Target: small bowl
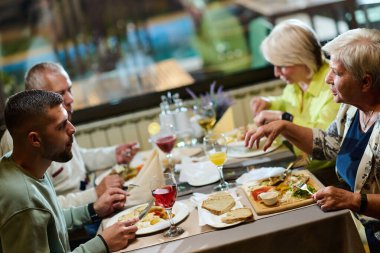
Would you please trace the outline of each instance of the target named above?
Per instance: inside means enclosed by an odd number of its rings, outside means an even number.
[[[265,205],[270,206],[276,204],[278,200],[278,195],[280,194],[276,191],[271,191],[267,192],[264,192],[258,195],[259,198],[263,201]]]

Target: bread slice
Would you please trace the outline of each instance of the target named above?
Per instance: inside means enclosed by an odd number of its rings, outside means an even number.
[[[225,217],[222,217],[221,221],[224,223],[230,224],[233,223],[240,221],[244,221],[252,218],[253,216],[251,209],[247,208],[238,208],[227,212],[227,213]]]
[[[235,201],[231,195],[227,192],[218,192],[218,193],[211,195],[205,200],[202,203],[202,208],[206,209],[207,210],[216,215],[220,215],[225,213],[231,210],[235,205]]]

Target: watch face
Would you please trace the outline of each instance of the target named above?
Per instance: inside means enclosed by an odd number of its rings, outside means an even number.
[[[287,112],[284,112],[282,115],[282,120],[284,120],[292,122],[293,120],[293,115]]]

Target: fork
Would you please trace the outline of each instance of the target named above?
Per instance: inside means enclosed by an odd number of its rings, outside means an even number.
[[[298,188],[302,190],[306,191],[311,195],[315,194],[311,192],[308,188],[307,184],[306,183],[302,183],[298,185],[295,186]]]
[[[132,184],[125,185],[127,184],[123,185],[122,189],[126,191],[129,191],[136,187],[139,187],[139,185],[131,183]]]

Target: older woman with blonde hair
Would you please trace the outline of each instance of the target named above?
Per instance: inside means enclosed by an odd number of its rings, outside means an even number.
[[[326,131],[302,127],[283,120],[275,121],[261,127],[255,132],[248,132],[245,139],[247,147],[251,147],[263,137],[268,137],[263,149],[268,148],[276,137],[281,134],[297,147],[316,158],[323,160],[336,159],[336,171],[340,180],[346,185],[343,189],[331,186],[319,190],[313,197],[317,204],[325,211],[344,209],[349,209],[358,214],[365,228],[368,242],[371,252],[380,252],[380,119],[379,115],[380,109],[380,31],[367,29],[355,29],[344,33],[325,45],[323,49],[331,55],[330,70],[326,78],[335,101],[342,104],[335,120]]]
[[[256,97],[251,100],[251,108],[256,125],[260,126],[276,120],[287,120],[299,125],[307,127],[315,127],[325,129],[329,126],[334,119],[340,106],[334,102],[333,97],[324,79],[329,70],[327,61],[324,57],[321,49],[321,45],[315,33],[311,28],[301,21],[292,19],[283,22],[277,25],[266,39],[261,43],[261,49],[266,60],[274,65],[274,72],[275,76],[280,78],[288,84],[284,89],[282,95],[278,96],[262,97]],[[307,168],[314,169],[333,166],[333,163],[322,163],[317,161],[313,161]],[[296,154],[303,153],[296,149]]]

